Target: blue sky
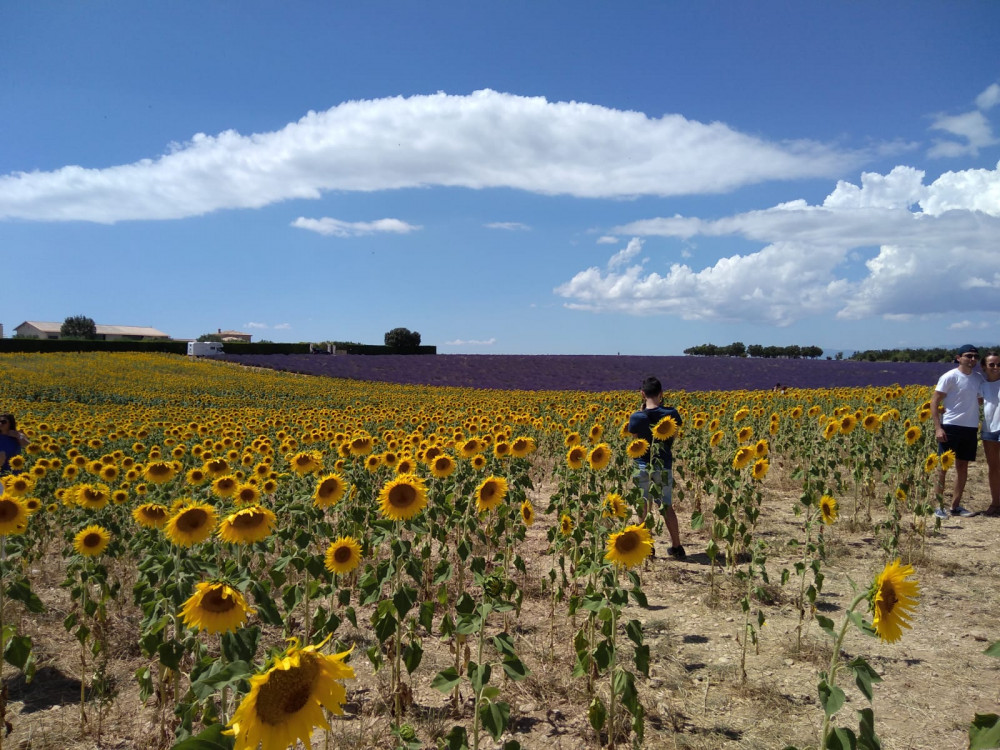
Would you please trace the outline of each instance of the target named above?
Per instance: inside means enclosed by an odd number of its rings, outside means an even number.
[[[153,326],[179,339],[231,328],[274,341],[345,340],[379,344],[388,329],[408,326],[443,353],[677,354],[699,343],[810,344],[836,350],[997,342],[1000,272],[1000,2],[884,2],[874,3],[320,2],[42,2],[0,4],[0,247],[5,260],[0,315],[7,336],[23,320],[59,321],[79,313],[105,324]]]

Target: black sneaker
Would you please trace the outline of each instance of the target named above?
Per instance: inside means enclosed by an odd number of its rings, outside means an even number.
[[[686,561],[686,553],[682,545],[677,546],[668,548],[668,554],[675,559],[681,561]]]

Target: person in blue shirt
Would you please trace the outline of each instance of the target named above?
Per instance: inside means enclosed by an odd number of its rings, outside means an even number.
[[[627,429],[629,433],[646,441],[650,445],[645,454],[635,459],[636,479],[642,490],[644,500],[643,521],[648,514],[651,485],[657,490],[658,497],[654,497],[654,502],[661,507],[671,541],[668,554],[678,560],[686,560],[686,554],[680,540],[678,520],[672,505],[673,476],[672,471],[672,453],[673,437],[666,440],[653,440],[653,428],[666,417],[671,417],[679,428],[682,423],[681,416],[675,408],[663,405],[663,391],[661,383],[656,377],[650,376],[645,379],[640,390],[642,401],[642,407],[630,416]]]
[[[21,453],[21,448],[27,446],[29,440],[25,434],[17,430],[15,419],[12,414],[0,414],[0,475],[10,473],[11,469],[9,463],[10,458]]]

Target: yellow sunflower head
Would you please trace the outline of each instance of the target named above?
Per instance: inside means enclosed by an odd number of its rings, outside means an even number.
[[[204,541],[210,537],[217,524],[217,516],[213,507],[208,504],[185,504],[170,517],[165,527],[165,533],[172,543],[178,546],[185,547]]]
[[[621,565],[628,568],[636,566],[645,560],[652,551],[652,540],[648,529],[642,525],[630,525],[620,532],[609,535],[605,560]]]
[[[645,439],[637,438],[630,442],[627,448],[627,455],[633,459],[638,459],[643,457],[649,450],[649,444]]]
[[[243,506],[255,505],[260,501],[261,493],[257,486],[248,482],[238,484],[232,496],[233,501],[238,505]]]
[[[343,496],[347,488],[347,484],[344,478],[340,474],[332,473],[319,478],[313,496],[314,505],[318,507],[328,507],[336,504]]]
[[[769,462],[767,458],[762,458],[755,461],[752,471],[752,476],[754,480],[760,481],[765,478],[769,470]]]
[[[916,425],[912,425],[904,433],[906,443],[909,447],[915,444],[922,438],[922,431],[920,427]]]
[[[346,701],[346,690],[339,681],[354,678],[354,670],[344,663],[349,651],[327,656],[318,651],[323,644],[301,648],[296,639],[285,654],[277,658],[271,668],[250,678],[250,691],[237,708],[229,724],[228,734],[235,736],[236,746],[240,748],[256,748],[263,742],[266,748],[283,748],[295,745],[300,740],[308,745],[313,728],[329,729],[323,709],[338,715],[343,714],[342,704]]]
[[[486,457],[481,453],[475,455],[471,458],[470,462],[474,469],[480,470],[486,467],[487,461]]]
[[[741,470],[747,466],[754,457],[754,449],[748,446],[741,446],[735,453],[732,463],[733,469]]]
[[[588,461],[591,469],[597,471],[602,470],[607,467],[610,462],[612,455],[610,448],[606,443],[600,443],[591,450],[588,456]]]
[[[748,425],[741,428],[737,433],[737,440],[741,443],[745,443],[751,440],[753,436],[753,428]]]
[[[574,445],[567,453],[566,459],[569,468],[576,470],[582,468],[587,457],[587,452],[585,448],[580,445]]]
[[[717,447],[722,441],[724,437],[724,432],[720,430],[715,432],[711,435],[710,442],[711,447]]]
[[[873,625],[879,637],[886,642],[895,642],[901,638],[903,628],[911,628],[910,620],[919,601],[919,585],[917,580],[909,579],[915,572],[911,565],[902,565],[898,559],[887,565],[873,583],[869,593],[869,600],[873,617]]]
[[[525,499],[521,505],[520,510],[521,517],[525,525],[529,527],[533,525],[535,518],[535,514],[530,500]]]
[[[847,414],[840,419],[840,431],[844,434],[850,434],[855,429],[858,420],[854,414]]]
[[[759,458],[763,458],[769,456],[769,445],[767,439],[761,439],[756,443],[755,448],[755,455]]]
[[[227,474],[217,478],[212,481],[211,488],[213,494],[222,498],[230,498],[234,496],[239,485],[237,478],[231,474]]]
[[[942,470],[946,472],[954,466],[956,458],[954,450],[947,450],[940,454],[939,459],[939,465]]]
[[[169,511],[165,506],[155,503],[145,503],[135,508],[132,512],[134,520],[139,524],[147,528],[162,528],[166,523],[169,517]]]
[[[498,440],[493,447],[494,456],[499,459],[508,458],[511,454],[511,445],[505,440]]]
[[[496,508],[504,499],[508,491],[508,483],[504,477],[490,476],[482,481],[477,488],[475,492],[477,511],[482,512]]]
[[[865,430],[873,433],[878,431],[882,424],[880,416],[876,414],[867,414],[862,421],[862,425]]]
[[[272,532],[276,519],[275,514],[268,508],[253,505],[232,513],[221,522],[217,534],[222,540],[234,544],[250,544],[264,539]]]
[[[198,468],[192,468],[186,472],[186,483],[192,486],[199,486],[205,483],[208,479],[209,475],[205,470]]]
[[[97,556],[104,552],[110,541],[110,533],[105,529],[98,525],[90,525],[79,532],[75,535],[73,545],[76,552],[82,556],[91,557]]]
[[[736,423],[741,421],[749,416],[750,412],[748,408],[742,407],[735,412],[733,421]]]
[[[421,478],[415,475],[397,475],[397,477],[384,485],[379,495],[380,511],[384,516],[392,520],[407,520],[412,518],[416,515],[426,506],[428,499],[426,486]]]
[[[572,532],[574,527],[572,519],[568,514],[563,514],[560,519],[560,532],[564,535],[569,536]]]
[[[677,422],[669,415],[662,418],[652,429],[652,435],[655,440],[665,441],[671,439],[676,435],[678,427]]]
[[[83,484],[78,487],[75,495],[77,504],[90,510],[98,510],[106,506],[111,501],[111,493],[109,488],[100,482],[95,484]]]
[[[838,519],[839,511],[838,502],[831,496],[825,495],[821,497],[819,502],[820,512],[823,523],[828,525],[833,523]]]
[[[205,461],[202,468],[202,482],[206,476],[213,479],[227,474],[230,470],[228,462],[222,457],[212,458]]]
[[[930,453],[926,458],[924,462],[924,472],[928,474],[932,472],[937,468],[938,462],[938,456],[934,453]]]
[[[564,444],[566,448],[570,448],[581,443],[581,436],[579,432],[572,431],[567,433],[564,440]]]
[[[217,582],[201,582],[196,585],[195,591],[182,606],[181,616],[185,625],[193,629],[200,629],[210,633],[220,633],[234,631],[243,625],[248,614],[253,614],[241,592],[225,583]]]
[[[442,453],[434,458],[430,463],[430,470],[434,477],[441,478],[445,478],[451,475],[454,471],[456,467],[455,461],[448,454]]]
[[[170,481],[176,476],[177,472],[176,466],[172,462],[160,461],[154,461],[146,465],[143,476],[146,481],[152,484],[162,484]]]
[[[523,458],[536,451],[536,444],[534,438],[523,436],[515,438],[511,444],[511,455],[516,458]]]
[[[823,434],[824,439],[829,440],[841,431],[841,424],[839,420],[835,419],[831,419],[824,427]]]
[[[602,517],[616,517],[624,519],[627,514],[627,507],[625,502],[621,495],[617,493],[609,493],[605,498],[602,513]]]
[[[14,497],[24,497],[31,494],[34,488],[34,483],[32,479],[26,475],[21,474],[19,475],[9,475],[2,477],[2,482],[4,490],[4,494]]]
[[[22,534],[27,529],[28,511],[24,501],[18,497],[14,497],[3,494],[0,498],[0,536],[15,535]]]
[[[351,536],[342,536],[331,543],[326,551],[324,559],[326,569],[333,573],[348,573],[359,565],[361,561],[361,544]]]

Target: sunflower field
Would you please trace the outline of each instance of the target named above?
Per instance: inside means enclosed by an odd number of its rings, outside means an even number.
[[[656,424],[652,439],[674,441],[674,491],[686,561],[668,557],[662,507],[647,513],[632,464],[649,446],[625,430],[639,392],[508,391],[412,386],[312,377],[167,355],[85,353],[0,356],[0,411],[12,413],[31,443],[11,461],[0,498],[1,748],[122,747],[197,749],[374,748],[740,747],[939,747],[991,742],[997,723],[1000,596],[995,587],[1000,526],[989,519],[937,520],[939,472],[951,470],[953,455],[936,456],[927,386],[665,393],[683,419]],[[972,468],[968,491],[988,500],[983,461]]]

